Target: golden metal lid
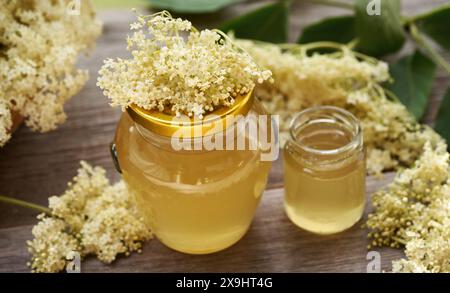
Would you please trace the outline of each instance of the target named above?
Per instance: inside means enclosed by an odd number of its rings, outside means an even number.
[[[182,137],[191,137],[191,138],[204,136],[208,134],[212,134],[219,124],[223,128],[217,128],[223,130],[229,127],[225,124],[230,122],[226,120],[228,115],[246,115],[249,111],[253,102],[253,91],[251,91],[246,94],[241,96],[236,96],[234,104],[230,107],[221,107],[209,113],[203,117],[203,119],[187,117],[185,114],[182,118],[178,118],[166,113],[155,110],[146,110],[135,105],[131,105],[127,108],[127,112],[134,121],[152,132],[165,136],[171,136],[177,133],[182,133]]]

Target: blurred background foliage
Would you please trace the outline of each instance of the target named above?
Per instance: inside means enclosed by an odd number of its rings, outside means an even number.
[[[125,8],[140,7],[148,5],[149,1],[143,0],[91,0],[95,8],[99,9],[116,8]]]

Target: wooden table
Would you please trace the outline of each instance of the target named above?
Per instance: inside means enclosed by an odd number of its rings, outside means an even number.
[[[108,145],[112,138],[120,111],[109,106],[108,101],[96,86],[97,71],[106,57],[126,57],[125,40],[129,25],[134,16],[130,11],[107,10],[98,13],[104,24],[104,32],[98,41],[97,48],[89,58],[83,58],[80,62],[80,67],[89,69],[91,77],[85,88],[66,105],[68,120],[56,130],[45,134],[34,133],[24,126],[15,133],[13,138],[0,152],[0,194],[46,205],[48,196],[62,193],[68,181],[74,176],[81,160],[105,167],[111,181],[120,179],[109,156]],[[283,188],[282,164],[280,160],[274,163],[268,186],[250,231],[241,241],[227,250],[210,255],[194,256],[173,252],[154,239],[146,244],[141,255],[133,253],[129,258],[121,257],[111,265],[104,265],[94,258],[90,257],[82,263],[82,271],[87,272],[276,272],[366,272],[367,232],[358,225],[347,231],[333,236],[321,237],[303,231],[295,227],[285,216],[282,205]],[[29,259],[25,241],[31,238],[31,228],[36,222],[34,211],[0,203],[0,272],[29,272],[25,264]],[[304,25],[328,15],[344,14],[343,10],[297,2],[292,9],[290,39],[294,41]],[[190,17],[198,26],[214,26],[228,17],[256,7],[261,4],[252,2],[234,6],[214,15]],[[443,72],[439,71],[425,120],[431,122],[436,113],[436,106],[450,82]],[[403,1],[406,11],[412,14],[448,1],[437,0],[431,1]],[[379,249],[383,269],[390,270],[391,260],[402,257],[401,250]],[[382,181],[369,177],[367,183],[367,196],[392,180],[393,174],[387,174]],[[411,46],[407,46],[405,51],[411,50]],[[368,205],[366,213],[372,208]]]

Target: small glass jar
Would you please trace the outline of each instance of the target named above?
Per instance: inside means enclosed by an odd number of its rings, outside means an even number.
[[[226,248],[237,242],[247,231],[252,221],[256,209],[266,185],[271,162],[260,160],[261,150],[248,148],[241,150],[229,148],[230,144],[236,145],[236,141],[245,141],[247,146],[252,138],[247,131],[239,131],[235,121],[226,125],[222,130],[215,131],[209,122],[222,124],[229,116],[236,115],[251,119],[265,113],[259,102],[250,93],[244,97],[238,97],[231,108],[222,108],[204,117],[200,125],[191,118],[182,124],[171,116],[157,111],[148,111],[132,106],[123,114],[117,127],[114,147],[123,179],[137,198],[138,206],[143,213],[147,223],[159,240],[167,246],[177,251],[194,254],[203,254],[215,252]],[[224,149],[206,149],[198,144],[212,135],[223,143]],[[181,131],[185,146],[191,145],[192,149],[174,147],[173,140],[175,133]],[[230,131],[235,134],[234,139],[229,138]]]
[[[365,158],[362,131],[358,121],[352,114],[342,109],[331,106],[322,106],[301,111],[292,121],[290,127],[290,138],[286,143],[284,148],[285,192],[284,202],[286,212],[291,221],[301,228],[319,234],[329,234],[342,231],[354,225],[362,216],[365,204]]]

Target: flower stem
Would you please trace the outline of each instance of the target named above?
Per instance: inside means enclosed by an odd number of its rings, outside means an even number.
[[[49,208],[39,205],[25,201],[24,201],[9,197],[0,195],[0,201],[3,202],[19,206],[31,209],[48,214],[51,214],[51,210]]]
[[[430,58],[438,65],[445,70],[448,75],[450,76],[450,66],[446,61],[436,50],[436,49],[431,46],[423,36],[417,27],[414,23],[410,23],[409,27],[412,39],[416,42],[416,44],[428,53]]]
[[[394,236],[390,237],[397,242],[403,245],[406,245],[407,243],[408,242],[404,239],[399,237]]]
[[[356,39],[354,39],[348,43],[347,42],[347,46],[350,50],[354,50],[357,45],[359,41],[359,40],[355,38]]]
[[[351,3],[339,0],[306,0],[306,1],[314,3],[319,4],[336,7],[340,8],[353,10],[354,9],[354,5]]]

